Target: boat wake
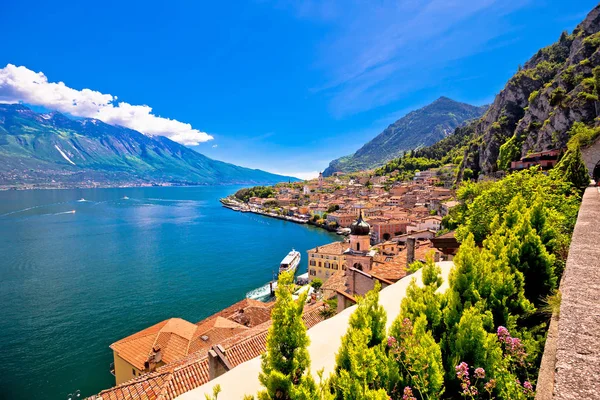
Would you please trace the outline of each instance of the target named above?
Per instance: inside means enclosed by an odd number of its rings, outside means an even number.
[[[57,205],[61,204],[65,204],[65,202],[60,202],[56,203],[53,203],[41,205],[34,206],[22,209],[9,212],[2,214],[0,214],[0,217],[3,217],[28,211],[41,208]]]
[[[271,293],[270,284],[268,283],[258,288],[252,290],[246,294],[246,298],[262,301],[267,301],[272,298],[271,297]],[[273,290],[275,290],[277,286],[277,282],[273,282]]]
[[[59,213],[48,214],[51,215],[56,215],[71,214],[75,214],[76,212],[76,210],[69,210],[71,211],[57,212]]]

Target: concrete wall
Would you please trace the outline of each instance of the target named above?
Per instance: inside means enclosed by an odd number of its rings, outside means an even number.
[[[590,187],[585,192],[574,231],[564,274],[560,287],[562,298],[556,333],[551,326],[538,381],[543,384],[538,387],[537,400],[556,399],[600,399],[600,211],[600,189]]]

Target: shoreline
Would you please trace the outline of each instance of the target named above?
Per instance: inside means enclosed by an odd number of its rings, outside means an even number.
[[[222,206],[233,211],[245,213],[251,213],[264,216],[287,221],[305,225],[310,225],[324,230],[331,233],[335,233],[341,236],[345,236],[342,234],[338,234],[337,232],[339,228],[333,229],[329,228],[329,227],[317,224],[309,218],[299,218],[271,213],[265,212],[251,206],[229,196],[218,201],[222,204]]]

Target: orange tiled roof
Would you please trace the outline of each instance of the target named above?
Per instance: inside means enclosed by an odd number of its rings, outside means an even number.
[[[159,367],[155,372],[148,373],[109,389],[89,398],[95,400],[171,400],[180,395],[201,386],[209,381],[209,371],[207,353],[207,349],[203,349],[176,361]],[[228,359],[234,367],[258,356],[264,352],[266,347],[266,340],[271,322],[271,319],[261,324],[246,330],[226,339],[220,343],[224,348]],[[304,307],[303,319],[308,330],[322,320],[320,313],[323,302]]]
[[[171,318],[116,342],[110,346],[119,356],[139,370],[144,370],[145,365],[154,347],[160,348],[163,363],[170,363],[202,348],[210,348],[215,342],[234,335],[248,328],[233,321],[218,316],[202,325],[196,325],[179,318]]]
[[[346,278],[345,271],[341,270],[337,270],[327,279],[321,288],[324,294],[324,296],[331,297],[335,295],[337,290],[344,291],[346,290]]]
[[[312,251],[319,253],[331,255],[342,255],[351,245],[347,242],[342,242],[338,241],[334,242],[321,246],[319,246],[314,249],[308,250],[309,252]]]
[[[395,282],[406,276],[407,251],[404,249],[395,256],[375,255],[373,259],[373,265],[370,274]],[[428,241],[415,248],[415,260],[424,260],[429,252],[434,251],[429,241]]]

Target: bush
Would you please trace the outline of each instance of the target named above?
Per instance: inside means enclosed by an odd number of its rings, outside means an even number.
[[[550,98],[550,105],[552,106],[556,106],[560,104],[566,97],[566,91],[562,87],[558,87],[551,93]]]
[[[511,161],[515,161],[519,159],[521,152],[521,147],[515,135],[514,135],[504,143],[504,144],[500,146],[499,154],[497,164],[499,169],[507,171],[509,170]]]
[[[539,90],[534,90],[536,91],[531,92],[528,99],[529,104],[531,104],[537,98],[538,98],[540,93]]]

